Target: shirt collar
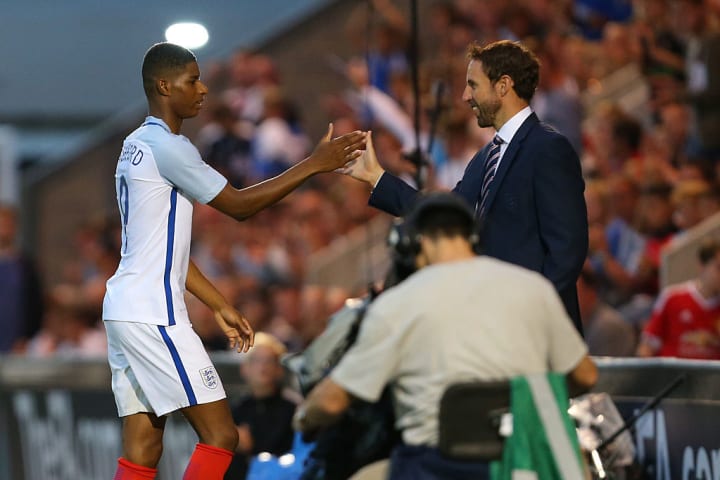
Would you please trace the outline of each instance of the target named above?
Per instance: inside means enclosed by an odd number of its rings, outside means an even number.
[[[509,144],[523,123],[532,113],[532,110],[528,105],[512,117],[497,131],[497,135],[502,139],[505,144]]]
[[[143,126],[152,125],[156,125],[161,127],[167,131],[168,133],[172,133],[168,125],[161,119],[157,117],[151,116],[147,116],[144,121],[142,125]]]

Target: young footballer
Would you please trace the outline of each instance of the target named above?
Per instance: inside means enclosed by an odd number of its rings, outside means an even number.
[[[115,480],[153,479],[162,451],[162,438],[167,414],[180,410],[197,433],[199,440],[183,479],[221,480],[235,452],[238,437],[222,384],[199,338],[193,331],[183,298],[186,289],[210,308],[233,348],[245,353],[253,345],[253,332],[247,321],[216,289],[189,258],[193,201],[205,203],[238,220],[243,220],[285,196],[310,176],[342,167],[357,156],[365,141],[364,133],[354,132],[332,140],[332,125],[309,157],[276,177],[241,190],[234,189],[224,177],[204,162],[191,142],[180,133],[183,120],[198,115],[208,90],[202,82],[196,58],[191,51],[171,43],[159,43],[146,52],[142,67],[143,84],[150,114],[141,125],[125,139],[117,165],[115,180],[122,227],[121,259],[117,271],[107,283],[103,313],[108,339],[108,353],[112,376],[112,388],[123,425],[123,456],[119,459]]]

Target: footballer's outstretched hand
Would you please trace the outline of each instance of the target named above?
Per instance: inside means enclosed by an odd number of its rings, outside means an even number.
[[[254,331],[246,319],[236,310],[230,306],[226,306],[214,311],[214,318],[228,339],[230,348],[235,349],[239,352],[246,352],[254,345]]]
[[[333,125],[329,123],[327,134],[319,141],[314,150],[308,159],[319,172],[329,172],[341,168],[361,155],[361,151],[365,146],[365,140],[366,136],[365,132],[355,131],[346,134],[336,138],[332,138],[333,130]]]

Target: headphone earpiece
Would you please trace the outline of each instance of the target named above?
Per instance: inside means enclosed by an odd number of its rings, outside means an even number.
[[[480,254],[480,235],[476,224],[474,227],[473,231],[469,237],[468,238],[469,243],[470,243],[473,250],[476,254]]]
[[[419,236],[411,222],[401,219],[396,219],[391,228],[387,241],[388,245],[392,250],[393,261],[402,268],[414,271],[416,267],[415,263],[416,257],[420,251]]]
[[[416,259],[421,250],[418,222],[423,213],[432,208],[449,208],[463,216],[469,228],[469,233],[467,240],[470,244],[473,251],[477,254],[481,254],[481,242],[482,234],[480,225],[476,220],[473,212],[462,199],[454,194],[446,192],[436,192],[421,197],[412,210],[402,219],[396,219],[392,226],[387,239],[387,243],[391,250],[395,267],[411,273],[416,270]]]

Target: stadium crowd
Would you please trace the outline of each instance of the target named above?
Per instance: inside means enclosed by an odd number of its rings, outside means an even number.
[[[578,290],[590,354],[633,356],[660,293],[658,276],[662,249],[720,209],[720,3],[716,0],[638,0],[631,2],[595,2],[587,0],[449,0],[434,2],[423,11],[420,64],[421,111],[419,140],[423,151],[430,150],[425,188],[447,190],[455,185],[473,154],[493,137],[492,129],[479,129],[469,107],[461,101],[467,63],[464,51],[473,40],[481,44],[499,39],[522,40],[541,60],[541,82],[531,105],[539,117],[568,137],[580,156],[586,183],[590,249]],[[196,205],[192,256],[196,263],[250,321],[255,329],[277,336],[291,352],[300,350],[322,331],[328,318],[347,298],[365,293],[306,283],[307,258],[381,213],[367,205],[367,187],[341,174],[317,177],[284,200],[240,224],[203,205]],[[207,63],[204,78],[210,89],[201,127],[193,139],[207,162],[240,187],[271,177],[304,158],[313,146],[294,100],[283,93],[288,78],[281,78],[272,57],[240,48],[229,58]],[[101,315],[104,284],[117,267],[120,235],[117,217],[90,222],[75,233],[76,258],[67,260],[61,283],[44,286],[44,293],[17,280],[20,269],[30,272],[35,268],[27,261],[13,264],[14,214],[0,210],[0,309],[17,314],[14,340],[2,343],[3,350],[35,356],[103,354],[104,350]],[[346,41],[356,46],[356,57],[344,59],[346,90],[326,92],[321,107],[339,135],[357,129],[372,129],[374,144],[384,168],[414,184],[418,168],[407,154],[416,148],[411,67],[407,54],[411,33],[406,14],[389,0],[373,0],[374,27],[368,32],[365,4],[348,20]],[[188,295],[189,317],[209,350],[226,349],[225,339],[206,307]],[[702,341],[716,345],[709,356],[720,360],[720,334]],[[44,306],[42,321],[27,305]],[[441,81],[446,92],[436,96]]]

